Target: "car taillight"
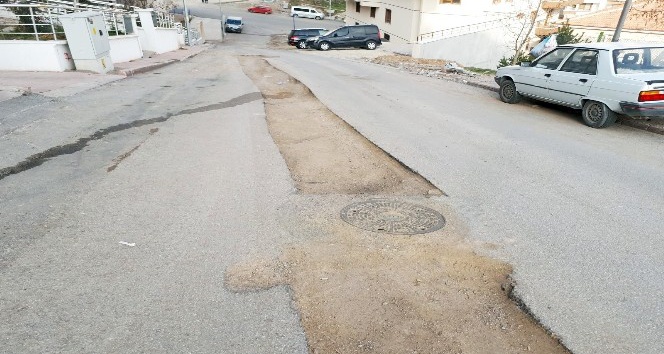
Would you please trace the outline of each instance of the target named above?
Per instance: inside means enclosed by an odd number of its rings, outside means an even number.
[[[648,91],[640,91],[638,101],[641,102],[655,101],[664,100],[664,91],[658,90],[652,90]]]
[[[380,39],[384,38],[382,32],[382,31],[379,30],[379,34],[378,32],[379,36]]]
[[[291,39],[291,40],[296,41],[300,39],[296,36],[292,36]]]

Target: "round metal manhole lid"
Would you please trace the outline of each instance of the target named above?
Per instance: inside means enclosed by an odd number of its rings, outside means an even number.
[[[442,228],[445,224],[445,218],[435,210],[419,205],[404,202],[379,199],[350,204],[341,210],[341,219],[354,226],[365,230],[384,233],[409,235],[429,233]]]

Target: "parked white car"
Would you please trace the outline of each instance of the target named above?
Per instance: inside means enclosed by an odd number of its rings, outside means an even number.
[[[312,7],[296,6],[292,6],[290,14],[291,17],[299,17],[310,18],[318,20],[321,20],[325,18],[325,16],[323,13]]]
[[[604,128],[614,123],[618,114],[641,118],[664,118],[664,45],[612,42],[614,43],[588,43],[568,45],[562,45],[530,62],[525,62],[518,66],[510,66],[497,69],[495,80],[500,86],[499,93],[501,101],[509,103],[517,103],[522,95],[528,97],[574,108],[581,109],[584,123],[592,128]]]

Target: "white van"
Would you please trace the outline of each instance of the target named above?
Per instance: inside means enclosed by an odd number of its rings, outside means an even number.
[[[292,6],[290,14],[291,17],[299,17],[310,18],[318,20],[321,20],[325,18],[324,14],[316,9],[311,7],[296,6]]]

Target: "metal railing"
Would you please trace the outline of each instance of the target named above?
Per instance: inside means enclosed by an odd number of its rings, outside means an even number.
[[[121,9],[120,5],[104,1],[94,0],[92,4],[77,4],[77,6],[70,6],[71,2],[64,0],[48,0],[49,3],[24,3],[0,4],[0,40],[61,40],[66,38],[59,16],[76,12],[87,11],[99,11],[103,16],[109,36],[126,35],[134,30],[129,30],[125,24],[132,12]],[[175,28],[176,24],[173,14],[162,12],[155,12],[153,18],[154,26],[161,28]]]
[[[425,43],[444,39],[483,31],[501,26],[503,21],[501,18],[494,20],[454,27],[432,32],[422,34],[417,37],[417,43]]]

